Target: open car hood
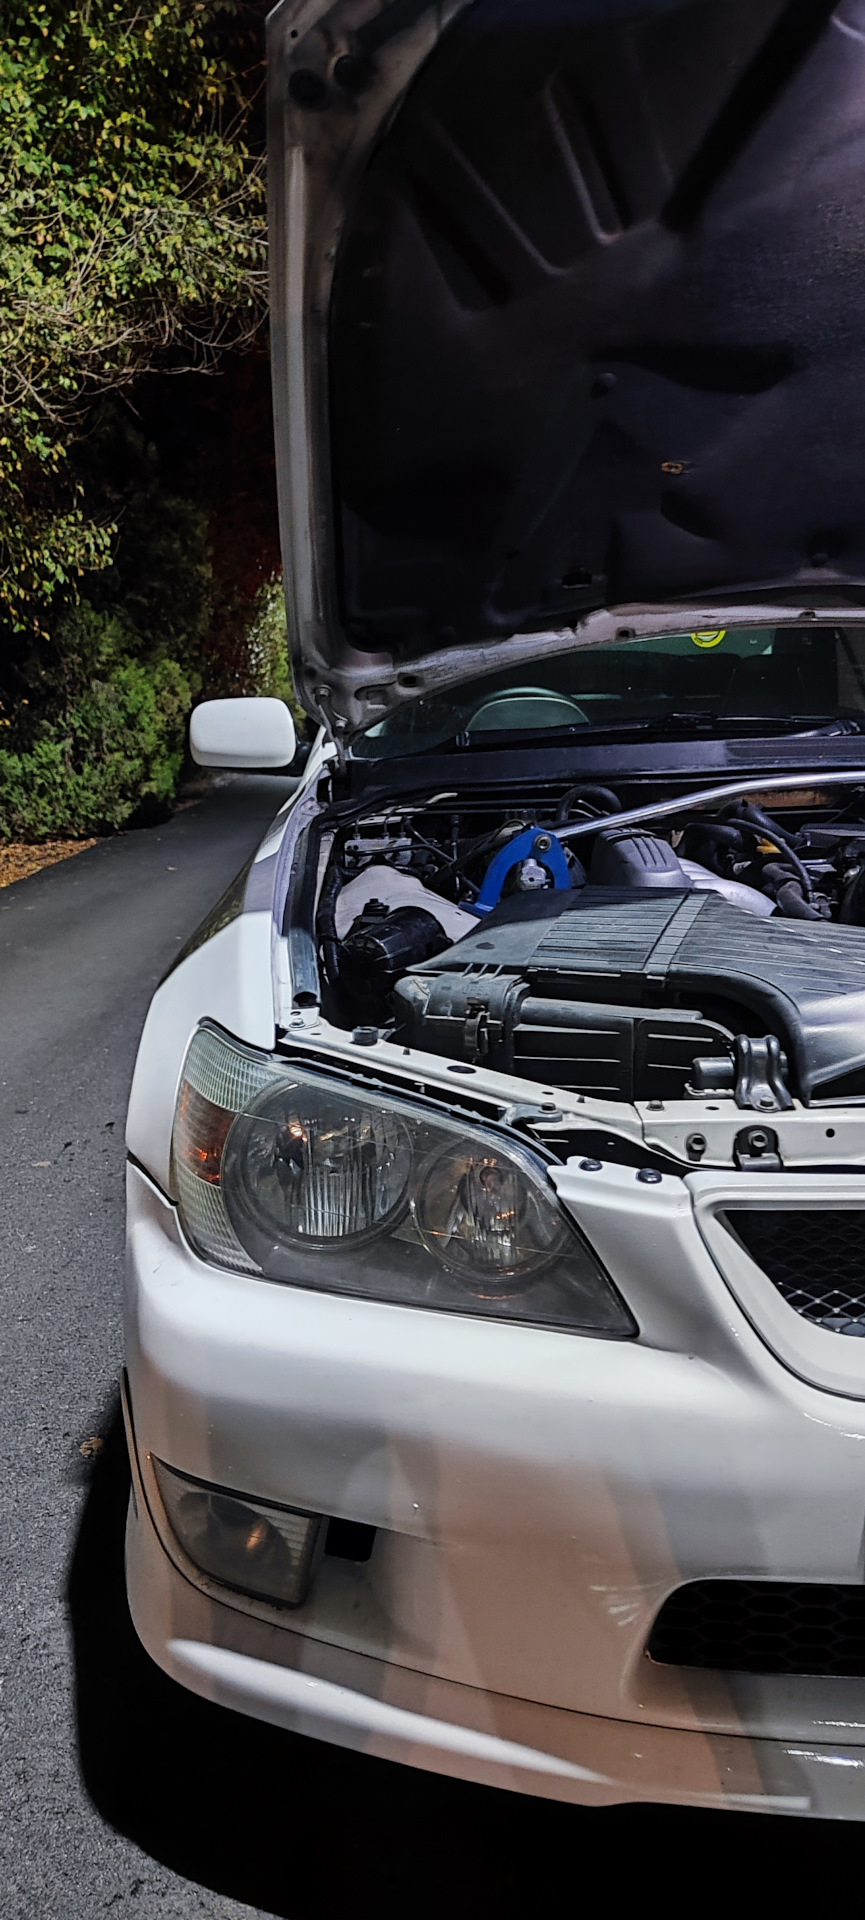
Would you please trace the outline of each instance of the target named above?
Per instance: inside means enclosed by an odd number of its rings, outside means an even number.
[[[628,629],[740,616],[863,605],[865,582],[865,0],[464,0],[284,0],[269,20],[273,350],[277,455],[290,628],[298,688],[306,708],[345,735],[432,686]]]

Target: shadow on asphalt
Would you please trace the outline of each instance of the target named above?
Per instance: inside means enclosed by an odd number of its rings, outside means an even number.
[[[125,1602],[123,1540],[129,1481],[122,1421],[117,1411],[93,1474],[71,1569],[68,1594],[74,1642],[80,1764],[87,1791],[104,1820],[174,1872],[209,1889],[288,1920],[330,1920],[339,1913],[395,1920],[424,1915],[524,1915],[579,1906],[588,1892],[610,1909],[629,1897],[644,1904],[651,1887],[669,1899],[697,1871],[697,1884],[741,1897],[747,1884],[758,1887],[760,1870],[772,1876],[776,1888],[831,1849],[834,1875],[859,1858],[861,1828],[797,1820],[647,1807],[588,1811],[478,1787],[364,1757],[268,1727],[203,1701],[175,1685],[152,1663],[137,1639]]]

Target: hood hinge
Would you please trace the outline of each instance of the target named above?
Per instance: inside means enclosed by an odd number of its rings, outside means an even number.
[[[346,746],[345,737],[347,726],[346,718],[335,710],[331,688],[319,687],[315,689],[315,702],[331,743],[335,747],[338,773],[344,774],[346,765]]]

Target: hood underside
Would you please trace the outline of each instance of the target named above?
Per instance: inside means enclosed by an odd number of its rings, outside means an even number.
[[[270,23],[274,355],[278,460],[290,619],[299,687],[307,707],[350,731],[429,684],[472,673],[506,652],[597,635],[601,610],[772,603],[795,609],[861,603],[865,554],[865,0],[653,0],[389,0],[343,0],[336,6],[285,0]]]

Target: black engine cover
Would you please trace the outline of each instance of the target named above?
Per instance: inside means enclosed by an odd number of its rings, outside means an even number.
[[[473,932],[423,967],[414,968],[395,988],[396,1007],[407,1040],[430,1051],[477,1058],[530,1078],[620,1098],[675,1097],[684,1090],[693,1058],[724,1050],[742,1009],[741,1031],[776,1034],[788,1057],[794,1089],[806,1103],[865,1095],[865,928],[752,917],[713,893],[625,892],[589,887],[579,892],[559,892],[506,901]],[[700,1019],[705,1003],[726,1005],[723,1026]],[[611,1066],[606,1081],[596,1069],[605,1051]],[[485,1053],[476,1043],[485,1021],[488,1035]],[[581,1052],[587,1065],[581,1080],[577,1063]]]

